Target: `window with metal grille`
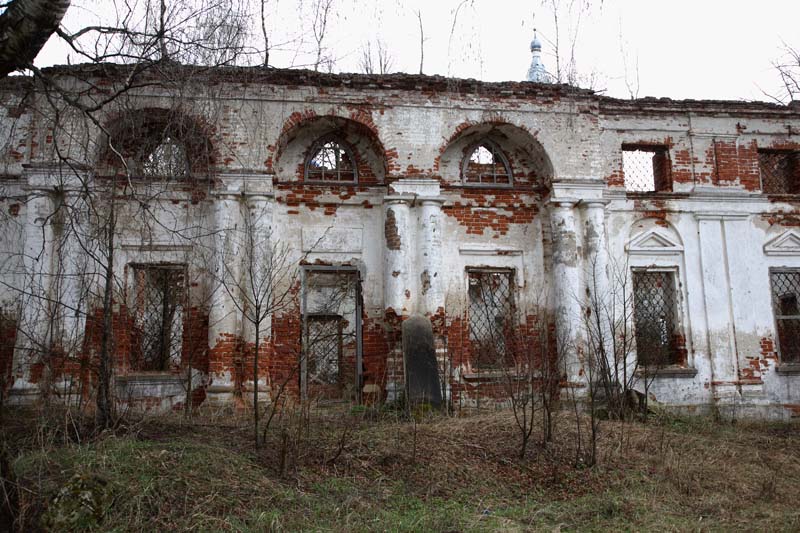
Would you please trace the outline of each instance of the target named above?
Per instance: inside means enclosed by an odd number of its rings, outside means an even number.
[[[680,352],[678,344],[679,331],[677,315],[677,291],[674,271],[646,270],[634,270],[632,274],[633,286],[634,322],[637,358],[640,365],[649,366],[662,366],[680,363]]]
[[[493,142],[485,140],[472,147],[462,164],[463,183],[470,185],[494,185],[507,186],[512,184],[512,176],[508,162],[501,150]]]
[[[309,383],[315,383],[332,385],[339,383],[341,362],[343,351],[343,318],[339,315],[308,315],[307,320],[307,372]]]
[[[355,161],[349,150],[345,148],[343,143],[334,138],[329,138],[317,141],[311,151],[311,155],[305,164],[305,180],[310,181],[346,182],[355,183],[357,178]]]
[[[667,146],[631,145],[622,145],[624,182],[626,190],[633,192],[659,192],[670,191],[672,187]]]
[[[762,191],[767,194],[800,194],[800,152],[792,151],[759,150],[758,154]]]
[[[359,273],[355,269],[328,267],[307,267],[303,275],[302,318],[302,356],[300,362],[300,381],[302,394],[328,400],[357,399],[361,376],[360,360],[361,348],[360,318],[361,314]]]
[[[148,153],[144,154],[140,157],[141,172],[143,176],[152,177],[166,177],[174,179],[182,179],[187,177],[190,173],[190,167],[185,147],[182,143],[169,136],[167,136]]]
[[[785,363],[800,363],[800,270],[774,270],[770,272],[773,307],[776,324],[778,343],[778,349],[781,361]]]
[[[134,265],[133,269],[134,275],[134,331],[130,365],[132,369],[142,371],[164,371],[179,363],[181,355],[183,330],[183,314],[185,291],[185,267],[181,265]]]
[[[192,118],[174,110],[155,108],[146,108],[121,114],[109,128],[110,141],[102,159],[102,164],[99,170],[102,175],[109,173],[117,174],[122,173],[134,177],[151,179],[163,179],[169,181],[186,181],[207,176],[213,157],[213,150],[204,126]]]
[[[469,336],[471,348],[471,359],[473,366],[480,368],[501,368],[510,364],[511,356],[509,343],[513,326],[513,273],[508,271],[468,270]]]

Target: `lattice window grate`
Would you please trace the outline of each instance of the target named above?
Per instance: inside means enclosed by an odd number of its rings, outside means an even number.
[[[324,384],[337,384],[340,377],[340,370],[343,347],[343,327],[342,317],[338,315],[310,315],[307,319],[308,334],[307,343],[308,364],[307,369],[309,382]]]
[[[671,187],[668,156],[666,147],[622,146],[624,182],[626,190],[633,192],[656,192],[669,191]]]
[[[360,284],[358,272],[353,270],[321,269],[310,269],[304,272],[302,342],[301,374],[300,379],[304,394],[327,400],[351,398],[359,384],[360,375],[358,365],[360,334],[359,330],[360,302]]]
[[[782,362],[800,363],[800,270],[794,271],[774,271],[770,273],[773,306],[776,322],[778,338],[778,346]]]
[[[636,348],[639,364],[649,366],[661,366],[679,363],[679,351],[677,345],[677,311],[675,273],[668,271],[634,271],[632,275],[634,296],[634,317]]]
[[[798,152],[786,151],[759,151],[758,155],[761,178],[762,192],[769,194],[795,194],[800,193],[800,159]]]
[[[499,148],[487,140],[480,144],[471,151],[469,157],[464,160],[463,167],[463,179],[466,184],[477,185],[497,185],[506,186],[511,184],[512,179],[509,165],[505,157]]]
[[[183,309],[185,293],[185,269],[179,266],[165,265],[134,266],[135,286],[135,340],[131,354],[131,368],[141,371],[164,371],[169,369],[172,363],[180,362],[182,347],[183,325]]]
[[[189,161],[186,152],[185,146],[181,143],[170,137],[166,137],[163,141],[154,148],[152,152],[146,155],[141,162],[142,168],[142,175],[150,177],[163,177],[175,179],[183,179],[189,176]]]
[[[356,166],[349,152],[338,142],[334,140],[329,140],[320,144],[316,147],[312,157],[308,161],[306,168],[306,179],[312,181],[356,182]]]
[[[512,273],[508,271],[468,271],[469,283],[469,332],[473,365],[482,368],[495,368],[507,365],[510,356],[508,343],[513,325],[513,292]]]

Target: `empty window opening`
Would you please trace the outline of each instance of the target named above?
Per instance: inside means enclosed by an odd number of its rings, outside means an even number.
[[[183,318],[185,291],[185,267],[178,265],[138,265],[133,267],[134,275],[134,340],[131,352],[131,368],[140,371],[165,371],[179,364],[182,350]]]
[[[181,179],[188,177],[190,171],[185,146],[171,137],[168,136],[148,154],[141,158],[142,175],[150,177],[167,177]]]
[[[501,368],[509,365],[511,356],[509,343],[513,332],[513,273],[508,271],[469,270],[468,274],[469,324],[469,333],[472,365],[478,368]]]
[[[303,324],[301,366],[301,385],[304,396],[315,399],[328,399],[357,400],[360,387],[360,296],[358,272],[353,270],[309,270],[305,272],[303,303]]]
[[[767,194],[800,194],[800,152],[794,151],[759,150],[758,154],[762,191]]]
[[[471,150],[463,165],[463,180],[465,184],[508,185],[512,184],[512,178],[509,165],[505,157],[496,145],[488,141],[483,141]]]
[[[800,363],[800,304],[800,270],[781,270],[770,272],[773,305],[778,339],[778,349],[781,361],[785,363]]]
[[[125,113],[118,117],[112,126],[103,160],[104,166],[102,172],[123,173],[132,177],[156,178],[183,181],[203,175],[207,175],[212,159],[212,146],[203,127],[187,116],[163,109],[145,108]]]
[[[671,186],[668,152],[666,147],[661,146],[622,145],[624,182],[626,190],[633,192],[656,192],[671,191]]]
[[[634,297],[634,318],[636,349],[639,364],[646,366],[660,366],[681,364],[679,342],[680,334],[677,317],[677,293],[674,271],[639,270],[632,273]]]
[[[342,144],[335,140],[329,139],[317,144],[312,151],[312,155],[307,162],[305,179],[311,181],[356,182],[356,166],[354,160],[349,151],[344,148]]]

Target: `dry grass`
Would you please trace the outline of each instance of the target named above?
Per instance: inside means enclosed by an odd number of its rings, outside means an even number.
[[[398,531],[535,530],[800,530],[800,426],[793,424],[716,423],[707,419],[662,418],[643,423],[604,422],[601,427],[598,465],[588,468],[576,461],[576,420],[566,413],[560,414],[554,443],[533,445],[524,461],[517,458],[518,434],[509,412],[480,413],[461,418],[426,416],[416,423],[390,413],[326,410],[303,416],[290,412],[272,426],[264,450],[254,451],[247,419],[234,413],[213,413],[188,421],[172,416],[139,421],[115,435],[104,435],[85,443],[47,441],[30,433],[35,426],[16,416],[8,433],[13,446],[14,468],[20,483],[20,506],[28,531],[40,524],[54,524],[54,496],[79,475],[100,478],[110,495],[95,528],[122,531],[158,530],[249,531],[277,530]]]

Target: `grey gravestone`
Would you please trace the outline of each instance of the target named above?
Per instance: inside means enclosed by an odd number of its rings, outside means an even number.
[[[413,406],[427,403],[436,408],[441,406],[442,400],[432,327],[430,320],[426,317],[419,314],[414,314],[402,323],[402,340],[406,389],[406,400],[409,406]]]

